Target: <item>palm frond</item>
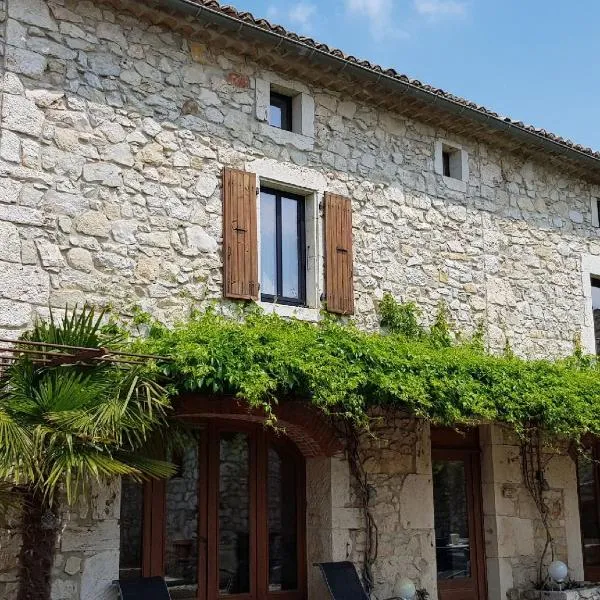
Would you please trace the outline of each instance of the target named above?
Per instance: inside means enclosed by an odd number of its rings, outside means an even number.
[[[170,404],[167,391],[154,381],[148,369],[138,365],[113,365],[103,361],[97,364],[37,365],[22,354],[5,372],[0,382],[0,480],[12,483],[26,483],[29,487],[42,492],[51,503],[59,487],[64,486],[70,503],[93,481],[126,475],[141,479],[145,477],[169,477],[174,469],[167,463],[143,456],[142,449],[154,431],[164,429]],[[38,322],[23,338],[31,341],[88,348],[100,348],[121,338],[117,328],[102,325],[106,313],[86,306],[58,318],[52,313],[49,320]]]

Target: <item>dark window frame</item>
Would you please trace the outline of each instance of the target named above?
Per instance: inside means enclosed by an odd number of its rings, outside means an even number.
[[[599,199],[597,200],[596,201],[596,210],[597,218],[596,227],[600,227],[600,199]]]
[[[276,289],[276,294],[261,294],[261,301],[292,306],[306,306],[306,222],[305,218],[306,198],[303,196],[267,187],[260,187],[260,193],[275,195],[276,217],[276,279],[275,283]],[[282,239],[282,227],[281,202],[282,198],[294,200],[298,203],[297,217],[298,243],[298,273],[299,289],[298,298],[294,298],[283,296]]]
[[[271,118],[269,113],[269,125],[288,131],[293,131],[293,97],[271,90],[270,95],[270,102],[269,109],[274,106],[278,108],[281,112],[281,125],[272,124]]]

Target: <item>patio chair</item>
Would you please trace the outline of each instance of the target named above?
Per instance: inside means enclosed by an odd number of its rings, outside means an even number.
[[[320,569],[328,589],[331,595],[332,600],[370,600],[362,585],[354,564],[349,561],[342,561],[340,562],[335,562],[315,563]],[[401,600],[397,596],[386,600]]]
[[[160,577],[150,577],[148,578],[143,578],[127,580],[118,580],[113,583],[118,587],[120,600],[172,600],[164,578]]]

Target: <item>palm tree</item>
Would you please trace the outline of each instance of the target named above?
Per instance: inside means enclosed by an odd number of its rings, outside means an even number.
[[[51,572],[59,522],[58,504],[64,499],[70,505],[87,492],[92,482],[120,476],[165,478],[172,474],[173,467],[167,463],[149,458],[142,452],[148,437],[165,425],[169,404],[165,390],[153,381],[142,365],[83,360],[74,364],[65,364],[62,360],[38,363],[23,353],[0,377],[0,487],[5,498],[11,497],[10,488],[19,490],[22,501],[21,515],[22,533],[18,600],[50,600]],[[39,321],[21,340],[90,348],[115,348],[123,341],[114,327],[103,326],[105,312],[96,313],[92,308],[86,307],[57,320],[51,315],[49,321]],[[57,352],[56,347],[40,346],[39,350]]]

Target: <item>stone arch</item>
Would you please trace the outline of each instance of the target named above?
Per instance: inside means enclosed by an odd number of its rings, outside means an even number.
[[[330,457],[343,451],[343,445],[337,433],[326,417],[317,409],[304,402],[296,401],[291,401],[282,403],[274,408],[277,424],[296,445],[305,458]],[[265,422],[267,416],[264,410],[250,407],[242,400],[232,397],[211,397],[194,394],[185,394],[180,397],[176,404],[176,417],[190,421],[195,420],[216,418],[257,422]]]

